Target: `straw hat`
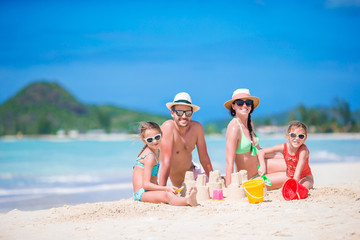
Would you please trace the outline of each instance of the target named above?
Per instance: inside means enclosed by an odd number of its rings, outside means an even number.
[[[259,98],[255,96],[251,96],[250,93],[249,89],[238,89],[233,92],[232,99],[224,103],[225,108],[229,109],[230,111],[233,102],[238,99],[249,99],[253,100],[254,104],[254,109],[259,105],[260,101],[260,99]]]
[[[185,92],[181,92],[177,94],[174,99],[173,102],[170,102],[166,103],[167,108],[171,110],[171,108],[175,105],[181,105],[188,106],[192,107],[193,112],[199,111],[200,107],[192,104],[191,98],[189,94]]]

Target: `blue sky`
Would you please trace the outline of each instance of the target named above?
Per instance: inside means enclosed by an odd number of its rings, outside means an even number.
[[[202,108],[193,118],[202,122],[228,118],[228,112],[223,106],[224,102],[230,99],[233,91],[238,88],[249,88],[252,94],[260,98],[261,102],[253,116],[260,116],[285,111],[301,104],[310,107],[320,105],[333,106],[335,98],[341,98],[349,102],[352,110],[360,109],[360,0],[264,1],[75,1],[15,1],[0,1],[0,103],[4,102],[29,83],[42,79],[58,82],[82,102],[90,104],[110,104],[143,111],[168,115],[165,103],[173,100],[177,92],[185,91],[191,94],[193,102]]]

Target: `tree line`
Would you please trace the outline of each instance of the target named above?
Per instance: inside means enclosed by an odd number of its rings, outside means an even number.
[[[358,117],[359,111],[352,113],[350,109],[350,104],[346,101],[337,97],[334,101],[331,108],[308,108],[303,105],[299,105],[296,112],[292,112],[289,116],[289,121],[294,120],[299,120],[305,123],[309,128],[310,126],[313,132],[326,133],[349,132],[359,132],[360,128],[360,123]]]

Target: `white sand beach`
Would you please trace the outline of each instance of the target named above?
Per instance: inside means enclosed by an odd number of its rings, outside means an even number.
[[[360,239],[360,173],[360,162],[350,163],[316,164],[311,165],[315,180],[315,188],[309,191],[309,197],[303,200],[285,201],[282,196],[280,190],[267,192],[264,202],[257,204],[249,204],[247,198],[237,201],[204,201],[197,207],[176,207],[163,204],[155,204],[136,202],[129,198],[113,202],[104,202],[71,206],[35,211],[24,211],[14,210],[0,216],[0,239],[37,239],[161,239],[289,239]]]

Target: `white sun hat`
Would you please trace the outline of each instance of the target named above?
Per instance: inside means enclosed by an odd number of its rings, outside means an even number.
[[[174,105],[181,105],[188,106],[192,107],[193,112],[199,111],[200,107],[192,104],[191,98],[189,94],[185,92],[181,92],[177,94],[174,99],[173,102],[170,102],[166,103],[167,108],[171,110]]]

